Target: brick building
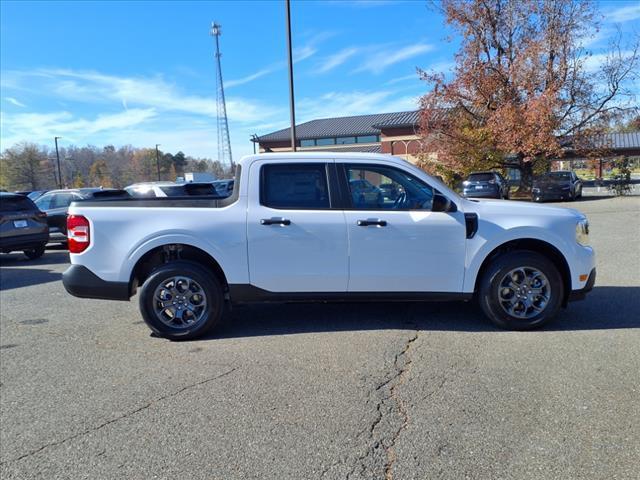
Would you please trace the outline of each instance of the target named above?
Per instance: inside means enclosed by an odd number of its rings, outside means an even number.
[[[361,152],[387,153],[402,157],[410,161],[415,161],[415,156],[419,150],[420,138],[418,134],[419,126],[419,111],[413,111],[318,119],[296,125],[297,148],[302,151]],[[259,152],[272,152],[291,151],[290,129],[286,128],[252,139],[259,144]]]
[[[369,152],[393,154],[415,163],[421,145],[421,138],[419,134],[419,110],[388,113],[319,119],[296,125],[297,148],[301,151],[353,152]],[[565,169],[594,167],[596,177],[602,177],[614,158],[621,156],[627,156],[634,166],[640,166],[640,131],[622,133],[612,133],[601,135],[593,139],[593,146],[603,151],[602,157],[587,159],[579,155],[569,141],[565,143],[565,156],[553,162],[552,169]],[[273,152],[290,151],[290,129],[286,128],[251,139],[259,145],[259,152]],[[514,180],[518,180],[519,172],[514,170],[507,173]]]

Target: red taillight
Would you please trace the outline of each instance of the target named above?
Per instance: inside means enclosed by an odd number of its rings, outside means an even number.
[[[69,215],[67,218],[67,228],[68,248],[70,253],[80,253],[88,248],[90,241],[90,225],[88,220],[84,216],[78,215]]]

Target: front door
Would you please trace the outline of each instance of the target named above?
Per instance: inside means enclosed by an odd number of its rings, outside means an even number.
[[[351,208],[345,211],[350,247],[348,292],[462,292],[464,272],[466,232],[463,212],[431,212],[435,189],[409,172],[395,166],[355,164],[338,164],[338,173],[344,189],[348,192],[348,200]],[[367,194],[361,193],[366,186]]]
[[[347,234],[344,213],[341,209],[332,209],[336,196],[330,189],[329,175],[335,177],[333,160],[303,161],[297,163],[287,162],[267,161],[254,162],[250,167],[249,180],[249,204],[247,221],[249,274],[252,285],[271,292],[346,292],[348,272],[348,253]]]

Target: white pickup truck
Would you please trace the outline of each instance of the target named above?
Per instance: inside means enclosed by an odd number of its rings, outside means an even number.
[[[502,328],[527,329],[545,324],[569,300],[584,298],[595,283],[595,256],[588,244],[588,219],[576,210],[501,200],[467,200],[408,162],[391,156],[372,154],[318,153],[257,154],[243,158],[238,165],[233,195],[222,200],[210,197],[118,198],[76,202],[69,207],[68,238],[72,266],[62,275],[66,290],[77,297],[128,300],[140,287],[139,304],[143,318],[154,333],[173,340],[199,337],[219,322],[228,303],[304,301],[469,300],[475,297],[488,318]]]

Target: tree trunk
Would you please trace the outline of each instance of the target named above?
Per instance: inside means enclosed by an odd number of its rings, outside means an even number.
[[[520,159],[520,164],[521,180],[520,185],[519,192],[530,192],[532,187],[533,175],[533,162],[530,161],[526,162]]]

